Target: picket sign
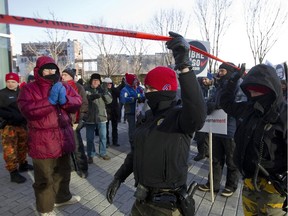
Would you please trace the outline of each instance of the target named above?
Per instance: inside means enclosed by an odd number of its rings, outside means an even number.
[[[65,30],[77,31],[95,33],[111,35],[117,36],[128,37],[143,39],[151,40],[166,41],[171,40],[171,37],[152,34],[147,33],[128,30],[120,29],[105,27],[97,26],[82,24],[59,21],[31,18],[27,17],[13,16],[4,14],[0,14],[0,23],[22,25],[38,27],[58,29]],[[224,63],[238,69],[240,69],[234,65],[230,65],[230,64],[213,55],[190,44],[190,49],[196,52],[204,55],[217,61]]]
[[[221,109],[217,110],[215,110],[209,115],[207,115],[204,126],[198,131],[203,132],[205,132],[209,134],[208,142],[209,144],[209,166],[210,180],[209,178],[210,183],[211,201],[213,204],[214,200],[214,196],[213,177],[212,156],[212,133],[223,134],[227,134],[227,114]]]

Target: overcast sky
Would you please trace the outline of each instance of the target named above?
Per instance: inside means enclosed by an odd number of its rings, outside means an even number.
[[[34,18],[40,16],[44,19],[51,19],[50,12],[53,12],[58,21],[71,22],[90,25],[103,17],[109,27],[114,28],[123,26],[147,24],[154,14],[161,9],[170,9],[172,8],[185,10],[189,13],[193,12],[193,0],[104,0],[84,0],[80,1],[70,0],[51,0],[47,1],[31,0],[8,0],[9,13],[10,15],[30,17]],[[232,24],[227,31],[225,38],[225,42],[222,46],[218,57],[225,61],[230,61],[236,64],[246,62],[248,67],[253,64],[253,61],[246,34],[244,25],[239,16],[241,16],[241,0],[233,0],[233,5],[235,2],[239,5],[234,5],[232,13],[234,15]],[[43,28],[31,27],[16,25],[11,25],[11,32],[14,37],[15,54],[20,54],[21,50],[21,43],[33,42],[37,42],[46,37]],[[268,60],[274,64],[281,63],[288,60],[288,23],[287,23],[281,34],[277,43],[268,54],[265,60]],[[192,25],[195,23],[195,28],[191,25],[191,34],[186,36],[192,39],[201,40],[200,35],[196,29],[196,22],[191,21]],[[69,32],[69,39],[77,39],[81,42],[84,33],[74,32]],[[283,2],[286,8],[288,7],[287,0],[274,0]]]

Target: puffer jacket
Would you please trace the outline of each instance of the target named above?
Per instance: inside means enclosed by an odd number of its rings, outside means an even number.
[[[259,64],[251,69],[240,86],[249,100],[246,102],[234,103],[234,96],[232,93],[236,86],[235,82],[229,82],[226,89],[221,96],[220,101],[222,108],[229,114],[235,117],[237,121],[237,128],[234,139],[236,143],[235,162],[244,178],[251,178],[255,176],[255,172],[258,168],[257,164],[259,163],[272,175],[279,174],[287,171],[287,104],[283,98],[279,79],[274,68],[263,64]],[[272,99],[269,98],[268,108],[262,109],[258,102],[253,100],[246,88],[248,86],[254,86],[259,85],[265,86],[272,90]],[[259,176],[265,177],[265,174],[259,171]],[[263,143],[260,141],[263,135]]]
[[[39,69],[45,64],[51,63],[56,65],[52,58],[46,56],[38,58],[34,71],[35,81],[23,86],[18,97],[18,103],[20,111],[25,117],[28,123],[29,135],[29,156],[35,159],[42,159],[57,158],[63,155],[74,151],[75,145],[71,119],[69,113],[75,113],[80,107],[82,102],[80,96],[76,93],[72,87],[67,84],[63,84],[66,89],[66,96],[67,102],[63,105],[52,105],[48,100],[50,90],[53,84],[51,80],[45,79],[38,74]],[[60,73],[58,69],[56,73]]]

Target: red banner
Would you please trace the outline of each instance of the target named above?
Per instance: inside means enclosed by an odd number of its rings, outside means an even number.
[[[0,23],[12,24],[21,25],[32,26],[36,27],[49,28],[65,30],[77,31],[95,33],[111,35],[136,38],[143,39],[163,41],[167,41],[172,38],[167,36],[162,36],[146,33],[127,30],[113,28],[96,26],[91,25],[81,24],[66,22],[49,20],[32,18],[15,16],[0,14]],[[208,57],[221,62],[226,63],[226,62],[213,55],[198,48],[194,46],[190,45],[190,49],[194,51],[204,55]],[[238,68],[232,65],[231,66]]]

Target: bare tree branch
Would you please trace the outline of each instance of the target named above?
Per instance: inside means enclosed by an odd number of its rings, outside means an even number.
[[[231,23],[231,21],[227,12],[230,8],[232,4],[232,0],[196,0],[196,6],[194,10],[197,17],[198,22],[203,40],[210,42],[210,53],[215,56],[219,56],[219,48],[220,50],[222,40],[225,34]],[[209,58],[209,71],[216,71],[217,66],[217,62]]]
[[[246,0],[244,3],[245,21],[246,29],[246,33],[248,37],[250,49],[252,53],[253,58],[255,65],[258,63],[262,63],[265,57],[277,41],[280,33],[286,22],[287,22],[288,10],[286,7],[282,7],[281,3],[279,1],[265,0]]]
[[[168,35],[168,31],[173,31],[182,34],[185,38],[190,22],[190,15],[187,16],[185,12],[181,10],[171,9],[167,9],[169,10],[161,10],[155,14],[151,20],[150,26],[151,30],[154,34],[163,35]],[[165,55],[161,64],[164,65],[171,65],[173,61],[173,59],[171,53],[169,55]],[[166,43],[160,42],[162,53],[169,53],[169,50],[166,48],[165,44]]]

